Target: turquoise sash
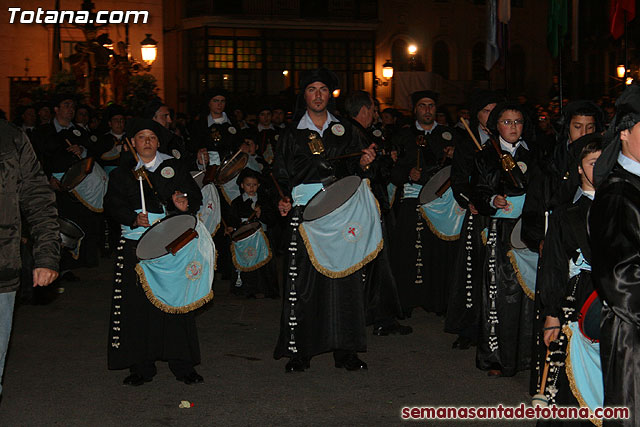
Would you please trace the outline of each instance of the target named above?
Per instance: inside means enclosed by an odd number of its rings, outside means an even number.
[[[355,194],[340,207],[327,215],[312,221],[305,221],[298,227],[312,263],[318,272],[330,278],[338,278],[345,277],[355,272],[375,258],[383,246],[380,211],[374,196],[369,186],[369,180],[363,180]]]
[[[309,184],[300,184],[294,187],[292,191],[293,206],[305,206],[323,187],[322,183],[313,183]]]
[[[261,227],[257,232],[243,239],[236,242],[232,242],[232,256],[234,265],[240,272],[248,272],[253,271],[265,265],[271,260],[272,257],[269,242]]]
[[[105,166],[103,167],[105,171],[108,176],[118,167],[116,166]]]
[[[397,187],[392,183],[387,184],[387,193],[389,202],[389,206],[392,207],[395,200],[396,195],[397,191]]]
[[[203,199],[200,209],[197,215],[200,221],[212,236],[216,233],[221,221],[221,214],[219,194],[214,184],[210,183],[202,187],[201,191]]]
[[[578,248],[577,252],[580,254],[575,262],[571,258],[569,261],[569,277],[570,279],[579,274],[580,274],[582,270],[591,271],[591,267],[584,257],[580,249]]]
[[[215,247],[209,232],[199,220],[196,225],[198,236],[181,249],[174,255],[169,253],[158,258],[149,260],[140,260],[135,269],[148,298],[153,305],[165,312],[179,314],[191,311],[203,305],[212,299],[213,293],[211,288],[213,283],[215,264]]]
[[[604,390],[599,347],[599,343],[591,341],[582,334],[579,328],[578,322],[571,322],[563,329],[569,340],[567,350],[566,371],[571,387],[572,392],[582,407],[588,407],[592,412],[597,408],[601,408],[604,403]]]
[[[521,216],[524,203],[526,195],[519,196],[509,196],[506,198],[508,205],[505,209],[498,209],[496,213],[491,217],[496,218],[503,218],[516,219]]]
[[[418,184],[412,183],[405,183],[403,189],[403,195],[402,199],[413,198],[418,198],[421,190],[423,186]]]
[[[507,254],[516,273],[517,279],[524,292],[531,300],[535,300],[535,287],[537,271],[538,258],[539,258],[538,254],[528,249],[514,249],[509,250]]]
[[[229,205],[237,197],[241,195],[239,187],[234,178],[232,180],[220,186],[221,191],[223,196]]]
[[[133,240],[137,241],[148,228],[149,227],[140,227],[132,228],[128,226],[121,225],[121,230],[122,236],[126,239]],[[166,217],[166,213],[162,213],[160,214],[148,212],[148,219],[151,226],[160,220]],[[141,208],[134,211],[138,214],[142,212]]]
[[[462,228],[466,211],[459,206],[453,195],[453,191],[450,187],[441,197],[421,206],[421,211],[422,215],[430,229],[437,237],[443,240],[450,241],[458,239]]]
[[[221,161],[219,153],[216,151],[208,151],[209,157],[209,165],[220,165],[221,163]]]

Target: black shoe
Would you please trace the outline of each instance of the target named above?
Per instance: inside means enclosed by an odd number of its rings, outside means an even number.
[[[369,368],[366,363],[358,358],[356,354],[351,354],[339,361],[335,361],[335,368],[344,368],[349,371],[365,370]]]
[[[179,381],[183,382],[188,385],[201,383],[205,381],[204,380],[202,376],[200,376],[195,370],[183,377],[176,377],[176,380]]]
[[[403,335],[407,335],[412,333],[413,331],[412,327],[399,324],[397,322],[389,326],[380,326],[374,327],[373,335],[378,336],[386,336],[394,334]]]
[[[310,362],[307,360],[302,360],[304,359],[294,357],[289,360],[285,367],[285,372],[302,372],[310,367]]]
[[[471,339],[467,337],[463,336],[458,336],[458,338],[453,342],[452,346],[453,349],[457,348],[461,350],[465,350],[470,348],[470,346],[475,345]]]
[[[132,373],[123,380],[123,385],[138,386],[142,385],[146,382],[151,382],[153,378],[146,378],[136,373]]]

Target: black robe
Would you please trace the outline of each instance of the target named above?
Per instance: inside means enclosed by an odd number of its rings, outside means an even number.
[[[119,369],[132,368],[143,363],[159,360],[170,361],[180,361],[186,372],[173,372],[177,376],[186,375],[193,366],[200,363],[200,353],[194,312],[183,314],[168,314],[155,307],[147,298],[135,271],[137,260],[135,253],[138,241],[122,238],[116,252],[114,289],[111,306],[108,351],[108,369]],[[164,205],[170,213],[183,214],[173,207],[171,196],[175,191],[187,192],[189,204],[188,214],[196,214],[202,202],[202,193],[188,171],[178,159],[170,158],[161,163],[154,172],[147,172],[153,186],[153,190],[144,182],[145,203],[148,212],[162,213]],[[141,209],[141,201],[138,182],[131,173],[136,163],[132,160],[114,170],[110,176],[108,191],[105,200],[105,206],[110,215],[122,225],[132,226],[137,216],[135,209]],[[163,177],[161,171],[167,167],[173,168],[175,175],[170,178]]]
[[[455,256],[458,241],[443,241],[429,229],[420,211],[418,198],[403,198],[398,205],[396,228],[393,232],[392,245],[392,267],[397,284],[401,304],[406,316],[410,316],[413,307],[421,307],[426,311],[442,314],[446,312],[448,293],[453,277],[451,263]],[[454,145],[455,131],[445,126],[436,126],[430,134],[423,134],[413,124],[411,128],[401,130],[397,135],[396,144],[403,147],[404,154],[399,159],[392,172],[391,181],[401,190],[405,184],[410,182],[409,174],[411,169],[416,167],[419,154],[420,158],[421,178],[416,184],[424,185],[434,175],[449,163],[443,152],[445,147]],[[418,135],[424,135],[427,146],[418,148],[416,141]]]
[[[557,317],[562,325],[578,320],[579,311],[593,291],[590,272],[585,270],[569,279],[569,260],[577,261],[580,252],[587,262],[591,262],[591,253],[587,233],[587,216],[592,201],[583,195],[576,203],[562,206],[556,209],[551,216],[540,263],[539,275],[536,285],[536,314],[534,336],[534,348],[536,352],[535,366],[532,370],[532,384],[537,392],[540,386],[542,372],[545,364],[546,348],[543,338],[544,334],[542,329],[547,316]],[[547,388],[553,386],[558,390],[554,403],[560,406],[580,407],[579,403],[572,393],[565,369],[566,348],[567,342],[566,338],[561,338],[564,334],[560,331],[559,340],[549,346],[552,351],[561,350],[562,357],[552,356],[554,362],[559,362],[558,373],[553,372],[554,368],[550,369],[546,384]],[[563,425],[563,421],[551,422],[541,422],[537,425]],[[584,425],[591,425],[590,421],[584,421]],[[573,422],[567,425],[577,425]]]
[[[219,124],[215,123],[210,126],[208,124],[208,114],[200,120],[194,123],[192,133],[192,138],[189,142],[187,149],[194,157],[200,148],[205,148],[209,151],[215,151],[219,153],[221,161],[238,149],[239,141],[238,134],[240,127],[230,122]]]
[[[595,287],[606,305],[602,312],[600,346],[604,383],[604,406],[622,406],[630,408],[630,418],[626,420],[605,420],[604,425],[613,425],[636,426],[640,419],[640,387],[637,382],[640,375],[640,223],[640,178],[624,169],[620,165],[616,165],[611,173],[599,186],[589,214],[589,232],[592,254],[592,276]]]
[[[340,350],[358,352],[366,351],[365,316],[365,301],[363,291],[364,278],[361,269],[343,278],[334,279],[324,276],[314,268],[297,229],[302,220],[303,206],[297,206],[289,213],[290,225],[289,255],[286,264],[280,332],[273,358],[296,357],[308,359],[324,352]],[[324,154],[313,155],[307,143],[312,133],[319,134],[306,129],[296,129],[297,122],[286,130],[280,139],[273,166],[275,176],[285,194],[290,195],[293,188],[299,184],[319,183],[333,175],[340,179],[355,169],[349,164],[358,162],[339,161],[331,163],[327,159],[360,150],[354,144],[351,126],[347,123],[331,122],[322,137]],[[339,130],[342,125],[345,133],[339,137]]]
[[[491,298],[490,273],[491,249],[488,242],[483,279],[481,318],[481,325],[476,357],[476,366],[483,370],[500,369],[503,376],[512,376],[519,371],[528,369],[531,361],[531,345],[532,333],[531,322],[533,318],[533,301],[527,297],[517,279],[516,273],[508,256],[508,251],[512,249],[510,241],[511,233],[518,219],[498,218],[490,218],[488,230],[489,240],[493,230],[496,234],[495,251],[495,278],[496,289],[495,304],[498,323],[495,327],[495,334],[491,334],[492,328],[490,319],[491,311]],[[491,147],[481,152],[477,158],[478,182],[476,193],[472,198],[476,207],[481,214],[492,215],[497,211],[489,204],[493,195],[519,196],[525,194],[532,165],[535,163],[535,153],[533,145],[529,143],[529,151],[520,145],[513,156],[515,163],[522,162],[525,166],[524,181],[525,189],[520,189],[513,185],[511,179],[504,173],[496,151]],[[489,343],[496,336],[497,349]]]

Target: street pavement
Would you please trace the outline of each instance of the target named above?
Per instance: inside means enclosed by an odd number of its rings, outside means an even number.
[[[228,282],[216,281],[214,300],[198,313],[197,319],[203,363],[195,369],[206,379],[203,384],[189,386],[177,381],[164,362],[157,362],[158,373],[152,382],[136,388],[121,385],[128,371],[108,371],[107,366],[107,333],[111,293],[111,262],[104,259],[99,268],[78,270],[81,281],[63,284],[65,292],[47,306],[24,305],[16,308],[12,338],[5,370],[3,399],[0,405],[0,426],[132,426],[357,425],[402,425],[401,412],[403,406],[484,406],[528,404],[528,370],[510,378],[491,379],[475,367],[475,350],[451,350],[451,344],[456,337],[443,333],[443,318],[419,311],[403,323],[413,326],[413,335],[377,337],[368,329],[368,352],[359,356],[368,363],[369,371],[351,372],[334,368],[331,353],[312,358],[311,369],[303,373],[284,373],[285,359],[275,361],[272,356],[278,332],[281,301],[246,299],[228,293]],[[429,421],[427,425],[484,425],[489,426],[512,425],[514,421]],[[178,408],[183,399],[194,404],[189,408]],[[530,426],[533,422],[521,422],[517,425]]]

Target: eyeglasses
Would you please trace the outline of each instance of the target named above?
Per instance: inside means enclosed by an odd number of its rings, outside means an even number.
[[[520,119],[514,120],[508,119],[503,120],[499,121],[499,123],[505,126],[509,127],[513,125],[520,126],[524,124],[524,120]]]

